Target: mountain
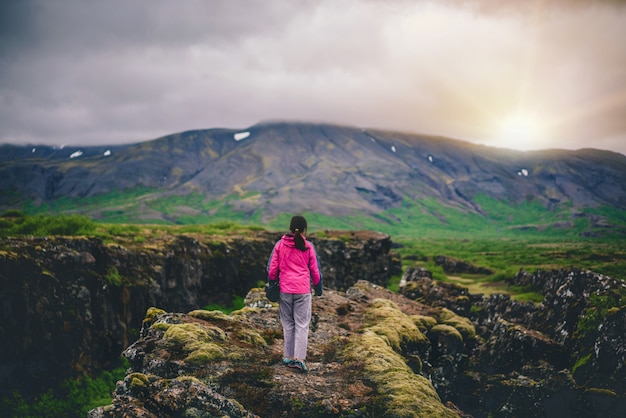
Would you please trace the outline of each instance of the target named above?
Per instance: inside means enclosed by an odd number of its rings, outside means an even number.
[[[23,208],[29,213],[52,212],[79,213],[106,221],[193,223],[224,219],[234,219],[272,224],[284,213],[307,213],[322,222],[332,219],[342,227],[424,225],[463,230],[467,226],[516,229],[573,228],[579,233],[593,234],[610,226],[625,227],[623,212],[626,204],[626,155],[593,149],[521,152],[484,146],[446,138],[322,124],[272,122],[256,125],[244,130],[222,129],[194,130],[131,145],[87,147],[0,146],[0,209]]]

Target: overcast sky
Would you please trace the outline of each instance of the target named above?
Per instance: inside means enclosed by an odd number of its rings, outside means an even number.
[[[504,148],[527,149],[592,147],[626,153],[626,2],[613,0],[510,0],[421,0],[131,0],[0,0],[0,143],[67,145],[111,144],[143,141],[186,130],[220,127],[242,129],[264,120],[287,120],[321,122],[446,136]]]

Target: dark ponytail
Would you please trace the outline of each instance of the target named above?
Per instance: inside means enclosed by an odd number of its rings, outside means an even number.
[[[302,235],[307,228],[307,223],[306,219],[302,216],[297,215],[292,217],[290,225],[290,229],[294,236],[294,241],[296,248],[302,251],[306,251],[306,246]]]

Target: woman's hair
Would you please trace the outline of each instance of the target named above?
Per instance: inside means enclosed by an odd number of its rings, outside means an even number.
[[[294,235],[294,241],[296,248],[302,251],[306,251],[306,246],[302,235],[307,228],[307,223],[306,219],[302,216],[297,215],[292,217],[290,224],[290,230]]]

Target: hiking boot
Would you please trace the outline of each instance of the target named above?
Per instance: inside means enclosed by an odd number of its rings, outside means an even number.
[[[305,361],[297,360],[292,360],[288,365],[288,367],[293,368],[297,370],[302,373],[304,373],[308,372],[308,368],[304,362]]]
[[[284,357],[282,361],[283,365],[288,366],[289,366],[290,363],[294,361],[294,360],[291,359],[287,357]]]

